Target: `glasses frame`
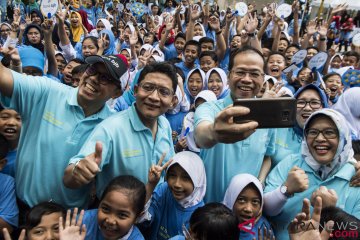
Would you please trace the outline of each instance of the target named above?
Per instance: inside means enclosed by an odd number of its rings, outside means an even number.
[[[88,76],[93,76],[98,75],[98,76],[97,80],[99,84],[105,86],[110,84],[114,84],[118,86],[120,85],[115,81],[111,75],[99,73],[96,69],[91,63],[86,69],[85,72]]]
[[[157,91],[157,93],[160,98],[169,98],[174,96],[174,91],[171,89],[169,89],[165,87],[159,86],[155,84],[147,82],[141,82],[138,86],[149,95],[153,93],[156,89]],[[165,90],[165,88],[170,91],[170,95],[166,96],[160,93],[159,89],[161,88],[164,88]],[[146,89],[143,88],[144,84],[150,84],[155,88],[151,91],[150,91]]]
[[[297,108],[301,108],[301,109],[305,108],[309,103],[309,106],[313,109],[320,109],[322,105],[322,102],[319,100],[313,100],[307,101],[302,99],[297,99],[297,103],[296,104]],[[315,102],[313,101],[318,101],[320,104],[321,105],[317,108],[312,107],[312,106],[311,102]],[[305,105],[301,107],[302,106],[298,106],[298,104],[299,100],[302,101],[306,102],[305,103]]]
[[[260,72],[256,71],[251,71],[240,69],[242,70],[238,69],[240,70],[234,70],[230,71],[235,75],[235,77],[241,78],[245,78],[247,74],[249,74],[249,78],[253,80],[261,80],[259,79],[264,78],[265,74],[265,73]],[[259,76],[255,77],[250,75],[254,73],[259,74]],[[237,73],[242,72],[246,74],[243,76],[241,76]]]
[[[331,128],[326,128],[322,130],[317,129],[313,128],[309,128],[305,130],[305,134],[307,138],[314,139],[316,139],[318,137],[320,133],[322,134],[324,138],[329,139],[335,139],[339,137],[339,133],[337,129]],[[336,136],[332,137],[328,137],[324,132],[328,130],[333,130],[336,134]],[[312,137],[311,135],[310,137],[308,132],[311,130],[313,130],[317,131],[317,132],[316,136]]]

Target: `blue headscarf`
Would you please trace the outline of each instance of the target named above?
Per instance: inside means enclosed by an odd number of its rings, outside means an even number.
[[[106,29],[103,29],[99,34],[99,38],[103,35],[101,34],[105,34],[109,36],[109,44],[108,48],[104,50],[104,54],[102,55],[108,55],[117,54],[116,50],[115,41],[115,37],[113,33],[111,33],[113,32]]]
[[[313,84],[308,84],[301,88],[294,94],[294,98],[298,99],[299,95],[303,92],[309,89],[313,89],[314,90],[319,94],[323,108],[328,108],[328,99],[326,95],[323,90],[322,90],[317,86]],[[303,136],[303,129],[299,126],[297,122],[296,121],[294,128],[295,133],[302,138]]]

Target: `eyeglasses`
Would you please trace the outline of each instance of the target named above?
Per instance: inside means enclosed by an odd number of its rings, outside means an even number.
[[[248,75],[249,73],[250,79],[254,80],[258,80],[264,76],[266,74],[257,71],[253,71],[237,70],[232,70],[233,74],[237,77],[242,78],[246,77],[247,73]]]
[[[146,83],[142,83],[138,86],[142,87],[140,88],[149,94],[153,93],[155,90],[156,89],[160,97],[162,97],[166,98],[171,96],[175,94],[174,93],[173,90],[166,88],[167,87],[157,86],[156,84],[145,82]]]
[[[298,99],[297,102],[297,107],[300,108],[305,108],[305,107],[308,103],[312,109],[318,109],[320,108],[322,104],[321,105],[321,101],[317,100],[312,100],[308,101],[300,99]]]
[[[119,85],[111,76],[107,74],[99,73],[96,68],[92,65],[89,65],[86,69],[85,73],[89,76],[99,75],[97,79],[100,85],[109,85],[107,84],[112,83],[116,85]]]
[[[10,32],[12,30],[10,29],[4,29],[6,30],[1,30],[0,32],[2,33],[6,32]]]
[[[327,139],[334,139],[338,137],[338,131],[335,129],[331,128],[327,128],[323,130],[313,129],[315,128],[310,128],[305,130],[305,135],[309,138],[313,139],[317,138],[320,133]]]

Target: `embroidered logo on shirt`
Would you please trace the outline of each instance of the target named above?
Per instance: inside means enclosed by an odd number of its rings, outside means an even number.
[[[48,112],[48,111],[44,113],[43,118],[46,121],[54,125],[59,127],[63,125],[64,123],[58,120],[54,117],[54,113],[50,112]]]
[[[127,149],[123,151],[122,150],[122,155],[125,157],[130,157],[141,156],[142,154],[141,150],[135,150]]]

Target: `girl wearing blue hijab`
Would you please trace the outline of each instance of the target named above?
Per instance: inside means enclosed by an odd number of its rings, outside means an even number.
[[[297,100],[297,105],[296,122],[294,128],[285,128],[277,129],[277,134],[275,144],[275,152],[273,156],[271,156],[272,162],[272,168],[276,165],[283,159],[288,155],[293,154],[300,153],[301,148],[301,144],[303,137],[303,129],[305,122],[313,112],[317,111],[323,108],[328,108],[328,100],[325,93],[320,88],[313,84],[308,84],[297,91],[294,96]]]
[[[106,41],[105,42],[105,46],[106,48],[104,50],[103,55],[107,55],[118,54],[116,50],[115,41],[115,37],[111,30],[103,29],[99,34],[99,38],[104,37],[105,37]]]

